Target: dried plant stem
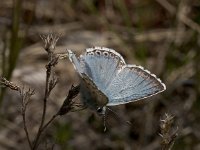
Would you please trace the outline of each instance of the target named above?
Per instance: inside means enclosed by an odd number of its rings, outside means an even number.
[[[50,123],[58,117],[58,114],[54,114],[56,115],[53,115],[51,119],[45,124],[41,130],[42,131],[43,131],[48,127]]]
[[[21,97],[21,103],[22,107],[21,114],[22,114],[24,130],[27,138],[30,149],[33,150],[38,149],[39,144],[39,140],[41,135],[48,126],[59,116],[60,116],[64,115],[70,111],[75,111],[84,109],[86,107],[82,107],[83,105],[75,103],[73,100],[78,94],[80,90],[80,85],[76,86],[72,86],[68,93],[68,94],[63,103],[63,104],[55,115],[52,116],[51,119],[44,124],[45,119],[45,115],[44,115],[42,127],[40,123],[40,125],[39,129],[34,141],[33,142],[31,141],[29,133],[26,122],[26,113],[27,107],[31,99],[30,99],[33,94],[34,96],[35,91],[30,89],[30,87],[27,91],[24,87],[21,87],[9,81],[2,77],[0,77],[0,85],[6,87],[10,88],[11,90],[18,91]],[[50,78],[49,81],[50,84],[48,84],[47,96],[45,102],[46,101],[49,95],[49,93],[51,90],[51,88],[49,88],[51,85]],[[46,112],[44,111],[42,112],[46,114]],[[80,108],[81,109],[76,109],[76,108]],[[52,87],[54,87],[53,85]]]
[[[26,123],[26,113],[27,105],[29,104],[31,96],[35,94],[35,91],[30,89],[30,88],[27,90],[26,91],[24,87],[22,88],[21,89],[18,85],[18,88],[17,88],[19,92],[21,97],[22,108],[21,115],[22,113],[23,123],[24,129],[28,142],[30,149],[32,148],[32,144],[30,138],[28,130]]]
[[[55,86],[57,83],[57,79],[54,75],[54,68],[58,61],[59,57],[55,54],[54,54],[56,43],[59,38],[59,36],[55,34],[51,33],[46,35],[41,35],[42,40],[44,41],[45,47],[44,47],[48,55],[48,63],[46,66],[46,78],[45,93],[43,101],[43,109],[41,121],[38,131],[33,144],[32,150],[36,150],[39,145],[39,141],[40,137],[44,130],[57,116],[58,115],[54,115],[44,126],[45,119],[46,117],[47,101],[49,96],[52,90]]]
[[[30,101],[31,96],[34,95],[34,90],[28,89],[26,89],[15,84],[2,77],[0,77],[0,86],[3,87],[7,87],[11,89],[11,90],[18,91],[20,95],[22,108],[21,113],[23,119],[23,123],[24,129],[30,149],[34,150],[38,149],[40,142],[40,138],[45,129],[59,116],[60,116],[64,115],[70,111],[75,111],[75,108],[81,108],[81,104],[76,104],[73,100],[78,94],[80,90],[80,85],[76,86],[72,86],[68,93],[68,94],[64,101],[62,106],[60,108],[57,113],[53,115],[51,119],[45,123],[47,104],[48,99],[51,92],[57,83],[57,79],[54,74],[55,74],[54,68],[57,63],[58,63],[59,55],[58,55],[53,52],[55,48],[56,43],[58,39],[58,36],[53,34],[49,34],[41,36],[45,44],[45,50],[47,51],[48,55],[48,63],[46,66],[46,77],[45,92],[43,100],[43,108],[41,121],[36,135],[33,141],[30,138],[30,136],[29,131],[27,127],[26,114],[27,107]]]
[[[19,93],[21,97],[21,102],[22,108],[21,112],[23,120],[24,132],[25,130],[26,138],[27,138],[30,149],[32,149],[32,145],[29,134],[26,123],[26,112],[27,106],[29,103],[31,99],[30,99],[33,94],[34,96],[35,91],[30,89],[30,87],[27,91],[23,86],[22,88],[19,86],[13,83],[2,77],[0,77],[0,85],[2,85],[6,87],[8,87],[12,90],[19,92]]]
[[[51,74],[51,65],[48,64],[46,68],[47,68],[46,73],[46,81],[45,92],[45,96],[43,102],[44,103],[43,106],[43,111],[42,118],[40,126],[40,128],[42,128],[44,123],[46,112],[46,105],[49,94],[49,82]],[[48,55],[51,55],[47,58],[50,58],[49,62],[53,61],[52,60],[52,55],[51,57],[52,54],[52,53]]]
[[[40,128],[36,137],[37,139],[37,141],[35,141],[33,147],[30,148],[33,150],[37,149],[37,148],[39,144],[39,139],[44,130],[51,124],[49,123],[51,123],[55,120],[58,115],[59,114],[54,114],[56,115],[53,115],[51,119],[43,126],[41,127],[43,128]],[[37,142],[37,143],[36,144],[36,142]]]
[[[73,111],[76,109],[73,107],[79,107],[85,109],[81,106],[83,105],[76,105],[76,104],[73,100],[78,94],[80,90],[80,85],[76,86],[72,86],[68,93],[67,97],[66,98],[63,103],[63,104],[57,113],[54,115],[52,117],[48,122],[41,127],[39,131],[37,137],[39,141],[39,138],[41,134],[58,116],[61,116],[69,112],[69,111]],[[32,149],[32,150],[37,149],[38,144],[36,143],[35,143],[33,148]],[[80,110],[82,109],[77,109]]]
[[[47,101],[51,91],[55,85],[52,88],[50,88],[50,84],[53,82],[55,84],[56,84],[56,82],[54,76],[51,83],[50,79],[52,75],[53,77],[52,71],[53,71],[52,67],[54,67],[54,65],[58,62],[56,62],[57,60],[53,52],[53,51],[55,47],[56,46],[52,46],[52,45],[54,41],[52,40],[56,40],[57,42],[57,37],[53,37],[52,35],[48,35],[43,37],[42,39],[46,42],[45,45],[48,46],[44,49],[48,52],[48,63],[46,67],[46,78],[45,93],[43,101],[43,109],[41,121],[38,131],[38,132],[34,141],[33,150],[37,149],[37,148],[39,144],[39,140],[43,130],[46,129],[42,126],[44,126],[45,116],[46,118]],[[48,123],[51,123],[51,119],[50,122]],[[51,118],[54,119],[54,118],[55,117]],[[52,37],[49,37],[50,36]]]
[[[26,132],[26,135],[30,149],[32,149],[32,145],[29,134],[26,123],[26,108],[23,109],[25,110],[22,110],[23,123],[25,134]]]

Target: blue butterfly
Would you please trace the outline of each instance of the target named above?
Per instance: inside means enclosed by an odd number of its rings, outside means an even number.
[[[74,67],[79,74],[81,78],[81,92],[83,103],[88,107],[95,110],[101,114],[105,114],[106,106],[111,106],[123,104],[136,101],[142,99],[152,96],[161,92],[165,90],[166,88],[165,84],[153,74],[151,74],[148,70],[144,70],[144,68],[140,66],[126,64],[122,56],[114,50],[112,49],[101,47],[95,47],[93,48],[88,48],[84,54],[78,57],[70,50],[68,50],[68,56]]]

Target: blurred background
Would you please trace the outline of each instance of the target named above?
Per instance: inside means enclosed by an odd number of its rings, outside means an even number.
[[[0,0],[0,74],[10,80],[22,86],[31,87],[35,89],[36,93],[33,97],[33,101],[29,105],[27,112],[27,124],[30,132],[31,138],[35,137],[42,112],[42,100],[44,95],[45,77],[45,65],[47,61],[46,51],[43,48],[43,43],[39,36],[41,34],[51,32],[55,32],[61,35],[56,48],[56,53],[63,53],[67,49],[72,49],[75,53],[79,54],[83,53],[85,48],[96,46],[102,46],[114,49],[122,55],[128,64],[133,64],[140,65],[157,75],[168,86],[166,91],[151,98],[137,102],[118,106],[112,108],[124,122],[112,117],[107,117],[108,127],[106,132],[103,131],[103,120],[93,111],[86,109],[82,111],[71,112],[64,116],[57,118],[49,127],[46,132],[42,137],[41,149],[50,148],[65,150],[77,150],[81,149],[102,150],[152,150],[161,149],[160,122],[166,112],[174,116],[173,132],[178,128],[178,136],[173,147],[174,150],[200,150],[200,144],[200,37],[200,0],[55,0]],[[5,150],[17,150],[28,149],[28,145],[23,127],[22,117],[20,113],[21,109],[20,98],[17,92],[10,91],[1,88],[0,99],[0,149]],[[79,80],[78,76],[69,60],[65,59],[60,61],[56,68],[56,74],[59,78],[59,82],[48,101],[47,115],[47,119],[51,117],[61,106],[66,95],[72,84],[79,85]],[[131,126],[125,123],[126,120],[132,122]],[[77,97],[77,102],[81,97]]]

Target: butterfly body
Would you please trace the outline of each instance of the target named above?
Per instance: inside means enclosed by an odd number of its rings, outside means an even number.
[[[114,50],[107,48],[101,47],[87,48],[85,53],[78,58],[71,50],[68,50],[68,55],[75,68],[79,74],[81,78],[81,93],[83,101],[87,106],[93,109],[97,110],[98,108],[102,108],[106,106],[111,106],[128,103],[148,97],[154,95],[163,91],[166,89],[164,83],[153,74],[143,68],[144,67],[133,65],[127,65],[124,60],[122,56]]]

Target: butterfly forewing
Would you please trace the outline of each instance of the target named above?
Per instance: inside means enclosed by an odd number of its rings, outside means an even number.
[[[82,62],[83,62],[88,65],[88,69],[86,68],[84,72],[90,77],[97,86],[98,88],[104,92],[105,92],[106,87],[108,86],[117,73],[119,68],[125,64],[125,63],[122,57],[113,50],[105,48],[96,47],[94,48],[87,49],[85,55],[84,54],[81,58]],[[89,72],[88,70],[92,71],[91,72],[91,74],[87,73]]]
[[[83,102],[85,105],[93,109],[97,110],[98,107],[102,107],[106,105],[108,103],[108,99],[106,95],[98,88],[91,77],[92,76],[93,76],[91,69],[91,63],[89,66],[87,63],[84,58],[85,57],[77,58],[76,55],[70,50],[68,50],[68,55],[71,62],[73,63],[74,67],[77,71],[81,77],[81,94]]]
[[[79,74],[80,76],[81,74],[82,73],[83,73],[85,66],[86,65],[81,64],[80,61],[76,56],[71,50],[67,50],[68,54],[68,56],[74,67]]]

